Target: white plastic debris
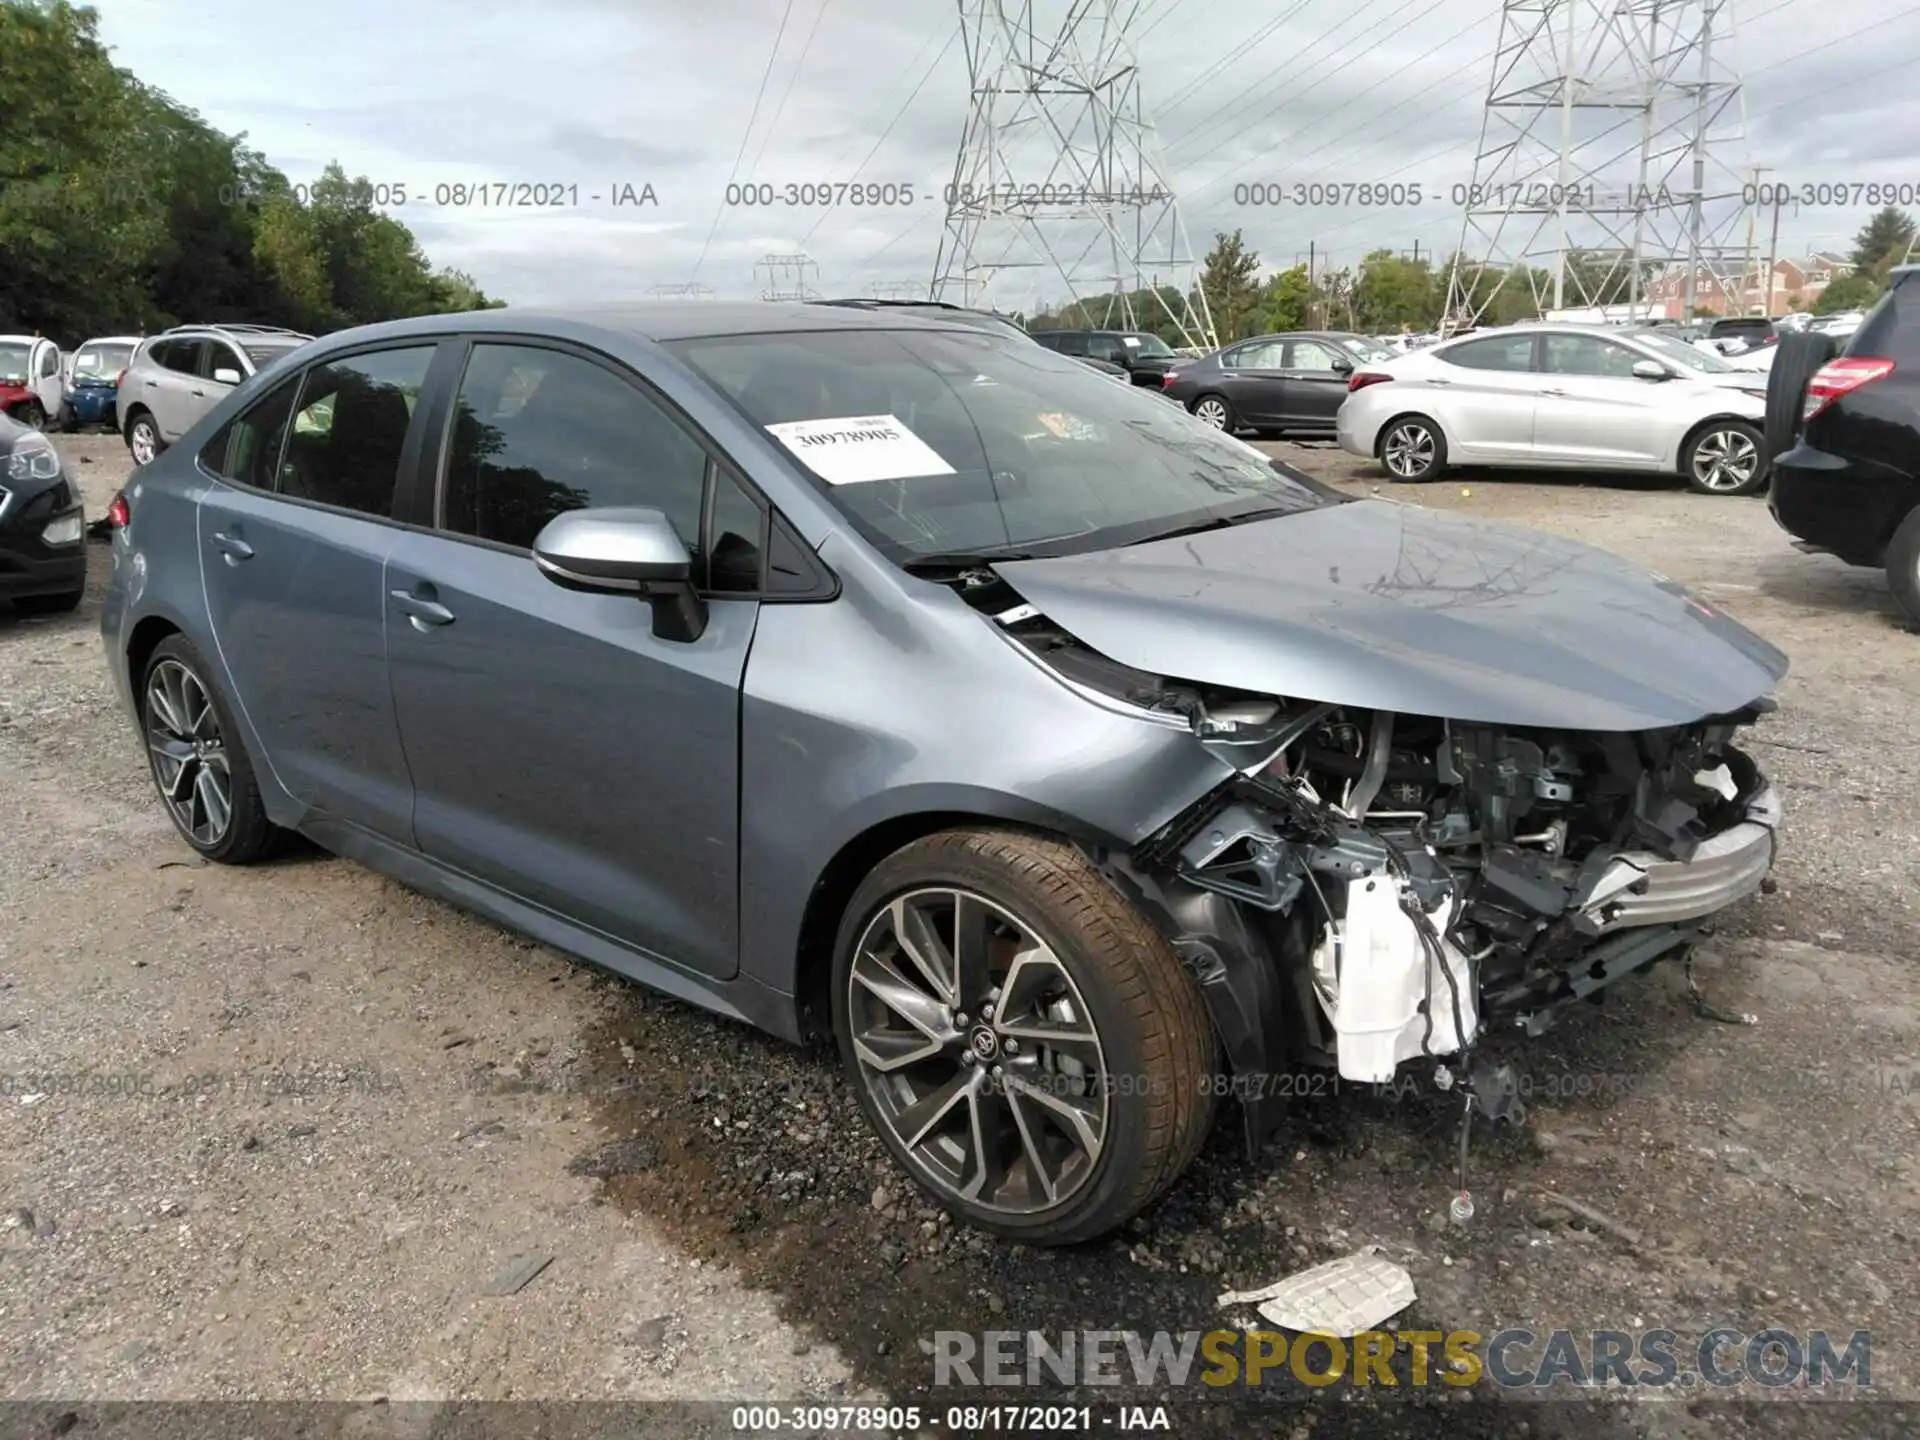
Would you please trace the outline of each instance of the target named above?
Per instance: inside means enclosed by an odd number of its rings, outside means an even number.
[[[1386,1258],[1378,1247],[1370,1247],[1301,1272],[1260,1290],[1224,1293],[1217,1298],[1220,1307],[1254,1303],[1263,1318],[1285,1330],[1318,1333],[1349,1338],[1361,1331],[1373,1329],[1411,1305],[1416,1297],[1410,1272]]]

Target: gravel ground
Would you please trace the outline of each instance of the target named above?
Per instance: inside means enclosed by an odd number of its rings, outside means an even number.
[[[202,865],[171,835],[101,663],[95,619],[106,551],[94,546],[93,592],[76,617],[0,620],[0,807],[15,818],[0,897],[0,1397],[43,1399],[789,1398],[924,1391],[932,1374],[921,1343],[937,1329],[1185,1329],[1252,1320],[1212,1299],[1372,1242],[1406,1263],[1420,1293],[1402,1328],[1761,1328],[1871,1330],[1877,1406],[1819,1406],[1822,1432],[1886,1433],[1917,1421],[1914,1314],[1920,1313],[1920,996],[1915,892],[1920,873],[1920,667],[1881,577],[1794,552],[1757,501],[1701,498],[1660,482],[1505,479],[1471,473],[1392,498],[1533,524],[1608,546],[1689,584],[1789,651],[1795,665],[1758,744],[1790,807],[1777,888],[1730,915],[1695,967],[1715,1004],[1760,1017],[1754,1028],[1699,1019],[1679,973],[1663,968],[1515,1054],[1532,1084],[1527,1127],[1479,1134],[1472,1156],[1476,1219],[1449,1224],[1458,1105],[1437,1094],[1316,1096],[1299,1103],[1277,1148],[1250,1164],[1228,1115],[1185,1182],[1121,1238],[1066,1254],[1014,1249],[955,1229],[895,1176],[825,1053],[792,1048],[576,966],[562,957],[314,850],[244,872]],[[1482,1434],[1805,1434],[1807,1407],[1469,1405],[1401,1391],[1396,1403],[1334,1404],[1319,1420],[1349,1433],[1429,1433],[1439,1418]],[[60,439],[98,516],[128,468],[112,436]],[[1355,494],[1383,485],[1378,472],[1324,447],[1267,447]],[[1221,1407],[1188,1407],[1179,1433],[1246,1433]],[[552,1261],[515,1295],[482,1293],[525,1254]]]

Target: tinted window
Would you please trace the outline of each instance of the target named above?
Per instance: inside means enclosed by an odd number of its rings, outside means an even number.
[[[1164,340],[1154,334],[1143,332],[1134,332],[1121,337],[1124,347],[1136,354],[1158,358],[1170,358],[1174,353]]]
[[[556,350],[497,344],[475,346],[459,391],[445,481],[444,526],[451,531],[528,549],[541,529],[558,514],[585,507],[641,506],[662,509],[692,550],[698,541],[707,458],[704,450],[679,423],[629,382],[600,365]]]
[[[60,371],[60,354],[56,347],[49,346],[43,353],[40,364],[40,376],[45,377],[52,376]]]
[[[1920,363],[1920,273],[1899,277],[1891,290],[1879,300],[1851,339],[1842,346],[1845,354],[1891,358],[1904,367]]]
[[[432,345],[362,354],[306,370],[279,472],[278,491],[288,496],[382,517],[391,516],[401,457],[413,405],[432,359]]]
[[[199,461],[208,470],[227,479],[263,490],[276,489],[275,477],[300,378],[295,375],[222,427],[200,452]]]
[[[901,560],[932,552],[1048,546],[1063,551],[1097,549],[1215,517],[1264,508],[1284,512],[1317,508],[1324,497],[1251,447],[1195,422],[1178,408],[1039,348],[977,333],[864,330],[718,337],[669,344],[793,454],[795,464],[818,476],[821,491],[870,538]]]
[[[1091,353],[1088,337],[1081,334],[1056,335],[1053,348],[1066,355],[1077,357],[1085,357]]]
[[[204,347],[204,342],[187,340],[165,341],[155,347],[154,356],[162,366],[180,373],[194,375],[198,373],[199,357]]]
[[[217,369],[230,369],[236,371],[244,378],[246,369],[238,354],[229,344],[219,341],[203,342],[200,350],[197,373],[203,378],[212,378]]]
[[[707,588],[719,592],[751,592],[761,589],[761,566],[766,547],[766,515],[757,501],[729,474],[716,468],[714,501],[710,521],[712,541],[707,560]]]
[[[1624,347],[1596,337],[1578,334],[1552,334],[1543,338],[1543,368],[1547,373],[1622,378],[1632,378],[1632,366],[1642,357]]]
[[[1530,367],[1533,340],[1530,334],[1490,337],[1468,341],[1436,353],[1437,357],[1451,364],[1475,369],[1506,371],[1527,371]]]

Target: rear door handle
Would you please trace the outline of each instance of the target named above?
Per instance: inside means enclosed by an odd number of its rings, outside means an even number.
[[[1539,391],[1539,394],[1545,396],[1564,397],[1567,393],[1564,389],[1554,388],[1547,388]]]
[[[205,397],[206,391],[196,388],[190,392],[193,396],[200,397]]]
[[[397,608],[406,615],[415,628],[423,633],[433,628],[453,623],[456,618],[452,611],[436,601],[424,598],[409,590],[393,589],[389,593]]]
[[[210,542],[216,550],[220,551],[229,565],[236,565],[253,557],[255,551],[243,538],[223,532],[216,532],[210,538]]]
[[[1433,386],[1440,387],[1450,386],[1453,382],[1450,379],[1439,377],[1428,379],[1428,383]]]

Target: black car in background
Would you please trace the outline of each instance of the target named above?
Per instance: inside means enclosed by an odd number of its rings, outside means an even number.
[[[1769,504],[1774,517],[1805,549],[1828,552],[1853,565],[1885,568],[1892,591],[1909,618],[1920,625],[1920,265],[1899,267],[1891,272],[1889,289],[1836,356],[1834,337],[1816,332],[1791,334],[1782,340],[1769,375],[1767,441],[1774,455]]]
[[[1757,317],[1723,317],[1711,321],[1706,332],[1707,338],[1715,342],[1739,341],[1743,343],[1748,351],[1755,350],[1777,343],[1780,333],[1772,319]]]
[[[1148,332],[1111,330],[1046,330],[1032,332],[1033,338],[1048,348],[1072,357],[1101,361],[1123,368],[1130,376],[1133,384],[1160,388],[1167,373],[1182,363],[1181,358],[1158,336]]]
[[[1348,380],[1359,365],[1389,361],[1393,354],[1367,337],[1346,332],[1315,331],[1266,335],[1239,341],[1180,368],[1166,383],[1165,393],[1209,425],[1231,431],[1250,430],[1265,434],[1333,435],[1336,413],[1346,397]]]
[[[84,516],[78,490],[65,474],[61,456],[46,435],[0,415],[0,601],[10,601],[21,614],[44,614],[73,610],[83,596],[87,571]]]

